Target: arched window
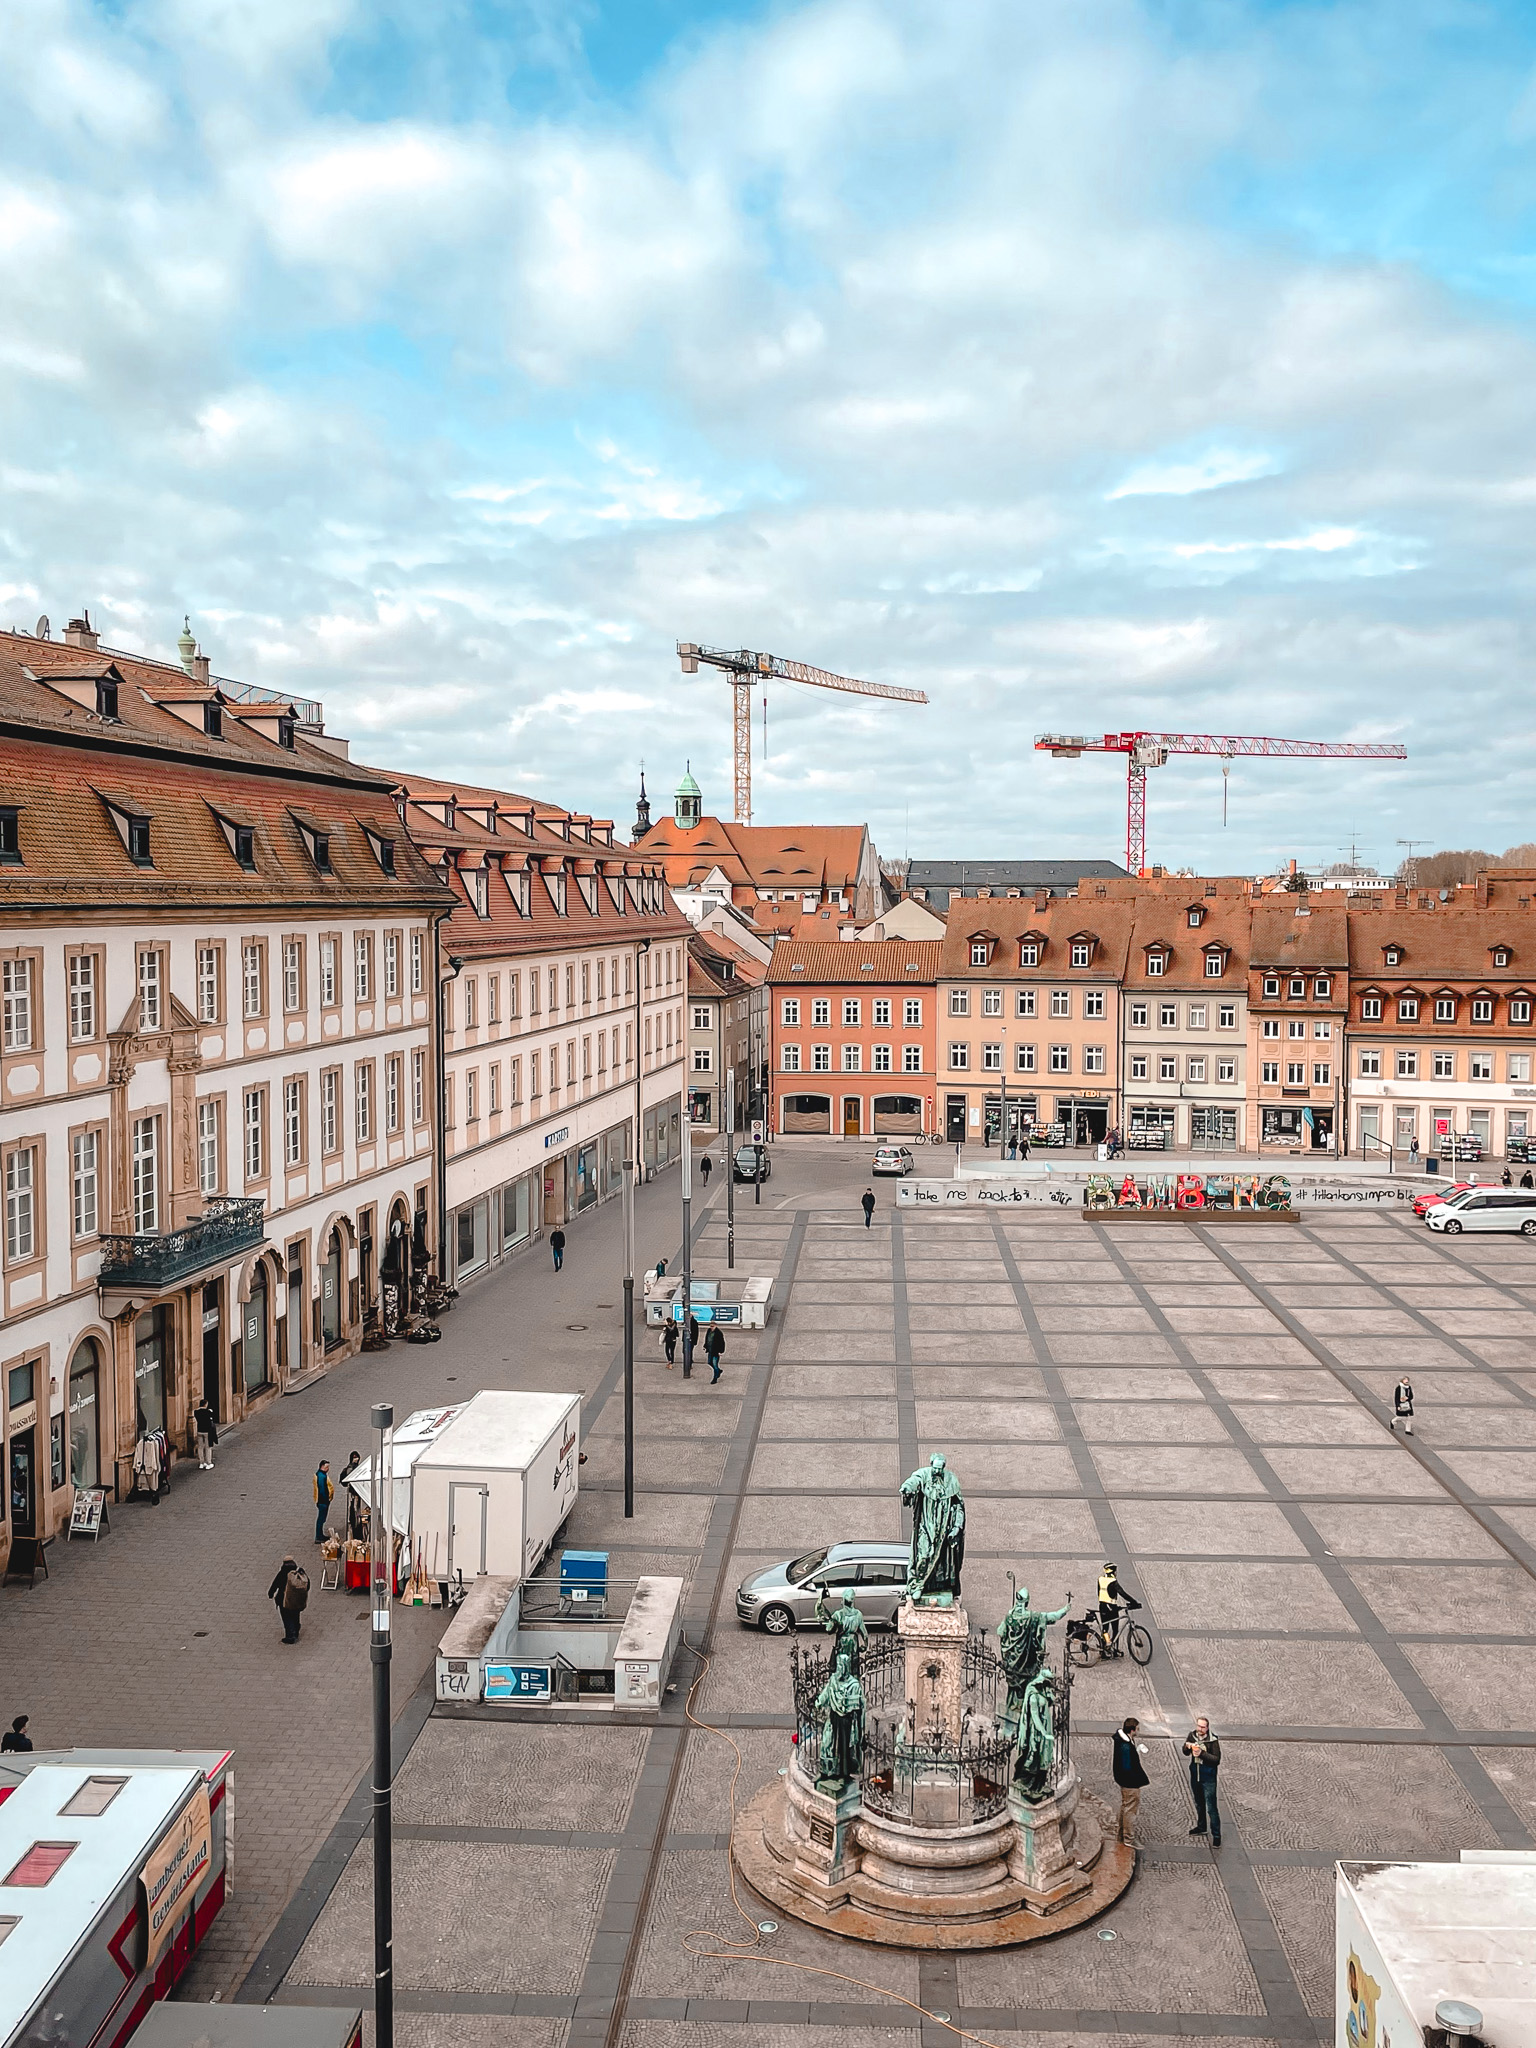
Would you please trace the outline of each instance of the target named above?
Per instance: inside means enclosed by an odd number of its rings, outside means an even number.
[[[100,1385],[100,1350],[94,1339],[85,1337],[77,1347],[70,1365],[68,1395],[68,1428],[71,1484],[79,1490],[98,1487],[100,1467],[98,1409]]]

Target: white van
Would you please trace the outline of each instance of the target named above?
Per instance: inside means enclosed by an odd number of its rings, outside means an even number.
[[[1450,1200],[1435,1205],[1428,1210],[1425,1219],[1430,1229],[1456,1235],[1464,1231],[1517,1232],[1536,1239],[1536,1190],[1474,1188],[1461,1191]]]

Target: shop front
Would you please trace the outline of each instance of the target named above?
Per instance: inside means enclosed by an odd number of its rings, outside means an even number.
[[[690,1126],[714,1127],[714,1091],[709,1088],[690,1087],[688,1091],[688,1114]]]
[[[1105,1096],[1058,1096],[1055,1100],[1055,1122],[1066,1129],[1068,1145],[1083,1146],[1100,1143],[1107,1137],[1109,1125],[1109,1101]]]
[[[832,1135],[833,1097],[824,1093],[799,1092],[781,1095],[779,1128],[782,1135]]]
[[[1192,1151],[1213,1152],[1226,1152],[1239,1150],[1239,1112],[1236,1107],[1195,1103],[1190,1106],[1190,1145]]]
[[[67,1421],[69,1483],[78,1490],[91,1490],[101,1484],[101,1445],[102,1351],[95,1338],[86,1337],[77,1346],[69,1366]]]
[[[642,1128],[642,1158],[644,1166],[652,1172],[661,1170],[681,1158],[682,1142],[681,1098],[674,1098],[645,1111]]]
[[[40,1500],[38,1467],[39,1385],[46,1391],[46,1380],[41,1359],[10,1366],[6,1375],[7,1496],[12,1542],[35,1538],[39,1533]]]
[[[1038,1117],[1038,1098],[1033,1095],[1010,1095],[1005,1104],[1001,1095],[988,1096],[984,1109],[984,1143],[1006,1146],[1028,1141]]]

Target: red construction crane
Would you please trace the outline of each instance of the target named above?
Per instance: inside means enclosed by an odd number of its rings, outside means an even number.
[[[1086,752],[1124,753],[1127,757],[1127,817],[1126,866],[1132,875],[1141,874],[1145,865],[1145,784],[1148,769],[1165,765],[1171,753],[1210,755],[1222,758],[1224,775],[1231,758],[1238,756],[1275,756],[1311,758],[1406,759],[1406,748],[1396,743],[1360,744],[1299,741],[1264,737],[1137,731],[1105,734],[1102,738],[1056,734],[1039,735],[1034,746],[1059,758],[1076,758]]]
[[[927,704],[925,692],[848,678],[792,660],[749,650],[724,650],[685,642],[676,644],[684,674],[696,673],[701,662],[725,672],[733,686],[734,724],[734,779],[735,823],[751,823],[751,686],[757,677],[777,677],[848,693]]]

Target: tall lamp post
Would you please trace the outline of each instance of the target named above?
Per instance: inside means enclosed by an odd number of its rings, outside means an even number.
[[[692,1369],[691,1311],[691,1127],[685,1115],[682,1121],[683,1148],[681,1165],[682,1249],[683,1265],[682,1308],[683,1378],[690,1378]]]
[[[634,1020],[635,1110],[628,1150],[631,1156],[624,1161],[625,1188],[624,1235],[624,1440],[624,1517],[632,1519],[634,1511],[634,1182],[642,1160],[641,993],[640,961],[652,946],[649,936],[637,940],[634,959],[635,1016]]]
[[[392,1405],[380,1404],[371,1409],[370,1425],[376,1437],[372,1467],[370,1538],[371,1641],[373,1742],[372,1813],[374,1839],[374,2003],[376,2048],[393,2048],[392,1885],[391,1782],[392,1775],[390,1689],[392,1581]]]
[[[727,1184],[727,1258],[728,1270],[734,1270],[734,1188],[735,1066],[729,1066],[726,1073],[727,1104],[725,1157],[723,1162]]]

